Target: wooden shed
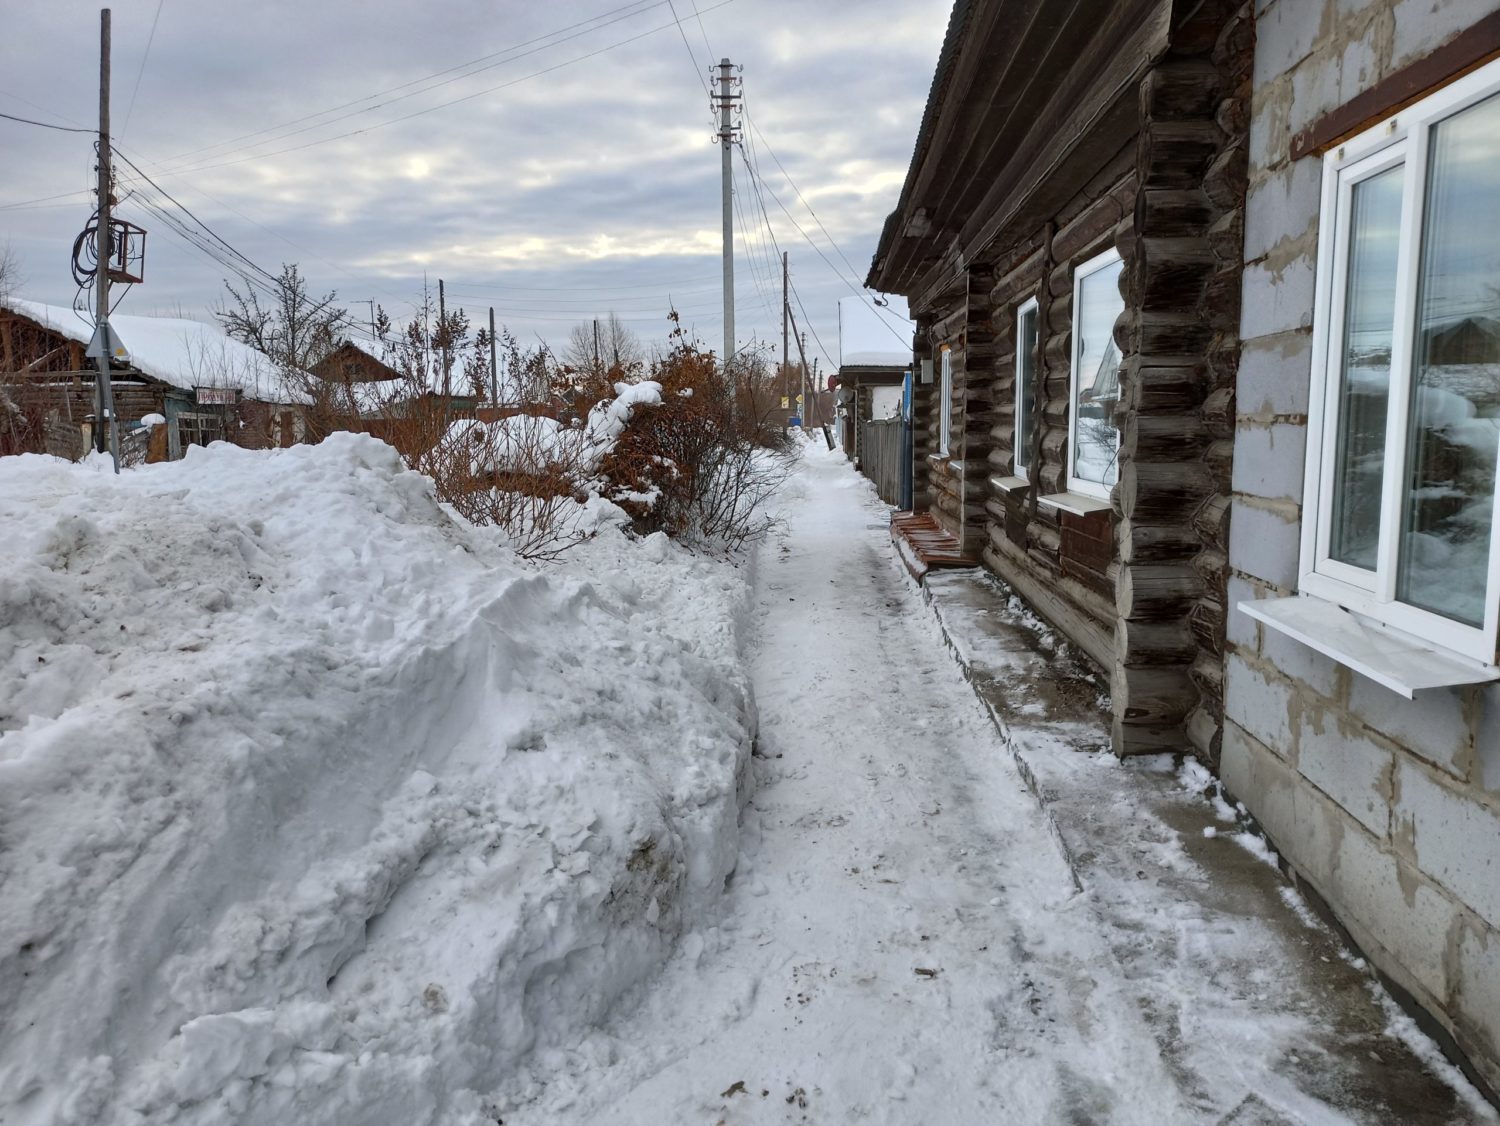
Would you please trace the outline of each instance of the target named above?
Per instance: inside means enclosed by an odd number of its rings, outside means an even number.
[[[1226,562],[1253,21],[1252,4],[1238,0],[957,0],[900,200],[884,228],[869,278],[871,288],[907,296],[917,327],[913,507],[931,514],[966,555],[977,555],[1110,674],[1116,751],[1130,754],[1193,745],[1212,762],[1220,745]]]

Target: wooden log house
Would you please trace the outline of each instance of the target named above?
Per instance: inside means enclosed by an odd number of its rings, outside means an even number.
[[[267,358],[205,323],[183,319],[120,315],[110,320],[130,354],[129,361],[112,363],[111,388],[123,438],[135,435],[142,419],[155,414],[165,419],[160,456],[179,459],[189,446],[225,440],[254,449],[290,445],[305,438],[304,397],[282,383]],[[70,309],[12,298],[0,305],[0,453],[43,452],[70,458],[82,457],[93,436],[95,370],[84,354],[93,324]]]
[[[1238,0],[956,0],[902,196],[884,229],[867,283],[874,289],[907,296],[917,328],[913,504],[953,536],[958,555],[978,557],[1107,671],[1112,687],[1114,749],[1123,755],[1191,745],[1215,763],[1221,742],[1226,565],[1250,82],[1254,40],[1252,4]]]

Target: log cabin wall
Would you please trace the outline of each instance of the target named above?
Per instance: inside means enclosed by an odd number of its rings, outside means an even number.
[[[982,548],[982,560],[1104,669],[1112,682],[1115,749],[1122,754],[1191,747],[1213,764],[1220,748],[1225,582],[1250,70],[1253,48],[1253,0],[972,0],[956,9],[901,200],[885,226],[869,278],[874,287],[908,295],[919,326],[919,342],[934,348],[934,377],[917,395],[917,489],[942,525]],[[1080,265],[1112,247],[1120,252],[1123,311],[1114,328],[1121,361],[1119,397],[1108,410],[1119,433],[1117,481],[1107,505],[1069,491],[1074,282]],[[1038,330],[1029,480],[1019,483],[1015,462],[1016,314],[1031,297],[1037,299]],[[946,344],[953,360],[953,450],[939,458],[938,349]]]
[[[1125,137],[1117,154],[1041,227],[994,254],[989,301],[993,338],[990,431],[984,508],[988,517],[983,560],[1085,650],[1107,672],[1112,669],[1115,610],[1115,536],[1113,515],[1105,512],[1083,517],[1038,505],[1037,496],[1066,492],[1071,378],[1073,278],[1077,266],[1112,246],[1123,218],[1129,215],[1135,190],[1133,141]],[[1037,424],[1029,459],[1030,487],[1003,487],[1003,479],[1015,476],[1016,322],[1020,306],[1033,297],[1038,301],[1038,343],[1033,391]]]
[[[1249,3],[1202,3],[1188,20],[1174,28],[1170,50],[1140,86],[1141,125],[1135,161],[1139,187],[1132,216],[1116,234],[1126,268],[1121,280],[1127,308],[1115,332],[1123,355],[1120,481],[1115,493],[1119,547],[1115,637],[1114,742],[1122,752],[1175,748],[1186,742],[1216,767],[1222,742],[1226,561],[1238,360],[1242,245],[1254,24]]]
[[[984,537],[984,479],[989,465],[992,344],[990,340],[989,293],[983,284],[984,274],[969,270],[964,274],[966,285],[949,291],[924,311],[920,322],[930,322],[926,333],[933,359],[932,408],[921,416],[927,441],[927,456],[918,461],[919,480],[926,480],[930,512],[942,527],[962,539],[966,549],[977,555]],[[947,454],[942,453],[942,355],[946,350],[951,368],[950,417]]]

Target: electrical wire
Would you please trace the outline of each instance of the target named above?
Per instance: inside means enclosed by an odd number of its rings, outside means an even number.
[[[4,204],[0,204],[0,211],[28,209],[39,205],[50,204],[54,201],[69,199],[92,194],[93,189],[79,189],[74,191],[36,199]]]
[[[742,115],[749,126],[753,137],[759,137],[761,144],[772,158],[784,178],[828,241],[848,268],[852,277],[857,281],[860,273],[852,264],[834,239],[801,190],[790,176],[774,150],[746,110]]]
[[[688,52],[695,75],[704,93],[710,100],[710,106],[712,106],[712,96],[704,75],[708,74],[708,69],[699,70],[697,57],[690,44],[680,18],[676,10],[674,0],[667,0],[673,19],[685,48]]]
[[[189,209],[174,197],[143,171],[130,159],[113,146],[111,146],[114,155],[120,158],[132,171],[191,219],[198,227],[236,259],[274,285],[277,279],[234,247]]]
[[[832,262],[791,213],[774,190],[760,178],[756,176],[757,194],[762,189],[771,196],[786,217],[834,274],[851,292],[874,311],[879,322],[896,339],[905,347],[909,346],[910,341],[902,337],[880,312],[879,307],[874,305],[866,293],[855,287]],[[741,145],[741,157],[754,176],[754,171]]]
[[[537,37],[479,57],[374,93],[318,111],[300,116],[283,122],[192,150],[188,150],[163,159],[167,161],[177,161],[221,148],[227,147],[252,138],[278,132],[290,126],[294,125],[359,105],[364,102],[403,90],[463,70],[467,72],[458,76],[403,96],[402,99],[395,99],[356,111],[356,114],[379,108],[397,101],[481,72],[486,69],[492,69],[492,66],[485,66],[475,70],[465,70],[496,59],[503,55],[512,56],[491,65],[496,66],[526,56],[521,54],[511,55],[513,53],[580,28],[586,28],[583,34],[634,15],[643,14],[653,8],[661,6],[667,0],[632,0],[632,2]],[[627,13],[618,19],[603,23],[598,22],[610,16],[616,16],[620,13]],[[556,42],[537,48],[542,51],[548,46],[556,46]],[[595,23],[597,27],[585,27]],[[529,54],[537,52],[525,52]]]
[[[171,169],[167,174],[174,175],[236,165],[247,161],[264,159],[360,135],[397,124],[538,78],[575,64],[623,47],[675,26],[671,21],[586,53],[496,85],[397,117],[374,123],[354,130],[267,152],[239,157],[234,159]],[[704,12],[726,6],[735,0],[720,0]]]
[[[97,129],[80,128],[39,121],[6,113],[0,112],[0,118],[53,130],[72,133],[98,133]]]
[[[121,136],[127,131],[133,113],[133,109],[153,43],[162,9],[165,0],[158,0],[149,35],[127,108],[123,126],[120,131]]]

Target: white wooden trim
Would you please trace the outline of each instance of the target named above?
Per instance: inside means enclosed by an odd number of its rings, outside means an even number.
[[[1117,249],[1112,248],[1084,262],[1075,269],[1073,283],[1072,323],[1070,331],[1070,370],[1068,416],[1069,422],[1067,452],[1067,493],[1058,495],[1078,494],[1107,501],[1112,487],[1074,476],[1077,453],[1076,442],[1079,370],[1078,355],[1079,342],[1078,321],[1082,283],[1087,277],[1121,260]]]

